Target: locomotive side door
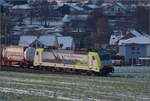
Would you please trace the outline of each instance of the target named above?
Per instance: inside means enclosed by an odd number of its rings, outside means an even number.
[[[96,60],[94,56],[89,56],[89,69],[94,69],[96,66]]]
[[[100,58],[99,58],[97,53],[95,52],[89,52],[88,57],[89,55],[89,69],[95,71],[95,72],[99,72],[101,67],[101,65]]]
[[[36,49],[36,50],[34,58],[34,66],[40,66],[42,63],[42,52],[45,50],[43,48],[40,48]]]

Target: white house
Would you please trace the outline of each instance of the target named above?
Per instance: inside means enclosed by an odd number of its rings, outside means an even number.
[[[105,15],[112,16],[125,16],[126,15],[128,10],[126,6],[119,2],[117,2],[113,4],[111,3],[105,3],[100,6],[104,9],[103,10]]]
[[[58,41],[58,43],[61,49],[75,49],[75,43],[73,38],[69,36],[60,36],[62,37],[57,37]]]
[[[20,46],[24,47],[28,47],[32,45],[35,40],[37,40],[37,36],[29,35],[22,35],[24,36],[20,36],[19,45]]]
[[[75,44],[74,39],[70,36],[62,36],[62,35],[58,33],[53,33],[55,34],[49,35],[34,36],[32,35],[24,35],[20,36],[19,45],[19,46],[26,47],[32,47],[39,48],[37,47],[48,48],[56,48],[65,49],[74,50],[75,48]]]
[[[121,36],[117,35],[119,36],[115,35],[111,35],[109,43],[109,45],[117,45],[119,40],[124,36],[119,35]]]
[[[125,58],[125,62],[131,65],[132,63],[132,65],[139,64],[146,65],[150,65],[150,37],[148,36],[138,36],[140,37],[135,37],[127,39],[123,39],[119,41],[119,55],[124,56]]]
[[[41,43],[44,48],[54,47],[58,47],[58,41],[56,36],[54,35],[43,35],[39,37],[38,40],[40,43],[40,45]]]

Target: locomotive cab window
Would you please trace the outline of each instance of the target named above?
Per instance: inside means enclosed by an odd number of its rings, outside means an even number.
[[[39,52],[37,52],[36,55],[39,55]]]
[[[95,60],[95,58],[96,57],[92,56],[92,60]]]

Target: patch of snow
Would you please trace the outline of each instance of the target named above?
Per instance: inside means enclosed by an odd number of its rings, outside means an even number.
[[[150,44],[150,37],[140,36],[142,37],[136,37],[130,38],[125,40],[125,39],[119,41],[119,45],[130,44]]]
[[[22,35],[24,36],[20,36],[19,45],[20,46],[27,47],[34,42],[37,38],[36,36],[28,35]]]
[[[46,46],[56,46],[58,42],[57,41],[57,37],[54,35],[43,35],[42,37],[41,35],[38,39],[39,42]]]
[[[127,10],[127,7],[121,3],[119,2],[116,3],[116,4],[125,10]]]
[[[89,5],[86,6],[93,9],[94,9],[98,8],[98,6],[93,4],[89,4]]]
[[[58,44],[61,45],[62,43],[62,47],[60,48],[64,49],[71,48],[69,49],[75,48],[74,43],[74,41],[72,37],[67,36],[63,36],[61,37],[57,37],[58,41]]]
[[[25,5],[16,5],[11,8],[13,9],[31,9],[31,7],[27,4],[23,4]]]
[[[111,45],[116,45],[118,41],[123,37],[121,36],[111,35],[109,43]]]
[[[135,30],[131,30],[130,33],[131,33],[137,37],[139,37],[143,35]]]
[[[62,21],[65,22],[70,22],[69,15],[67,14],[63,17]]]
[[[65,5],[67,5],[74,9],[81,11],[85,10],[81,7],[80,8],[77,4],[79,3],[65,3]]]

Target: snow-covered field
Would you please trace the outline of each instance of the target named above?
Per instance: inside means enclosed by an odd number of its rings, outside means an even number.
[[[126,77],[141,78],[150,78],[150,67],[140,66],[130,66],[128,67],[115,67],[115,72],[111,75],[113,76],[122,77]]]
[[[57,74],[44,74],[20,73],[12,72],[0,71],[0,101],[150,101],[150,72],[150,68],[146,68],[142,69],[139,66],[138,70],[135,68],[129,68],[128,71],[125,68],[115,67],[115,73],[111,75],[113,76],[111,77],[101,77],[73,75]],[[142,74],[149,73],[148,76],[142,76],[138,77],[133,75],[132,77],[128,76],[135,72],[136,73],[144,73]]]

